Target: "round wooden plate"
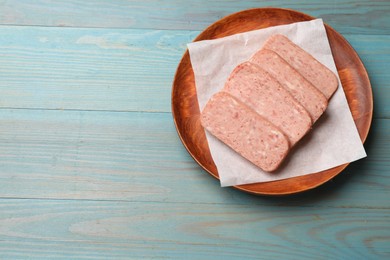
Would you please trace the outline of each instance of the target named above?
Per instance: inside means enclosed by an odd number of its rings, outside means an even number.
[[[214,177],[218,179],[218,172],[211,156],[203,128],[200,123],[199,110],[193,72],[188,51],[187,50],[179,63],[173,83],[172,96],[172,112],[177,131],[182,142],[190,154],[198,164]],[[361,140],[364,142],[368,134],[372,119],[373,107],[372,91],[368,75],[358,55],[347,41],[337,32],[329,26],[325,25],[332,52],[336,65],[354,120],[359,132]],[[238,12],[225,17],[206,28],[194,41],[220,38],[234,34],[268,27],[315,19],[314,17],[292,10],[276,8],[258,8]],[[297,193],[314,188],[326,182],[341,172],[349,164],[345,164],[334,168],[320,172],[288,179],[262,183],[258,183],[235,186],[239,190],[255,194],[272,195],[283,195]]]

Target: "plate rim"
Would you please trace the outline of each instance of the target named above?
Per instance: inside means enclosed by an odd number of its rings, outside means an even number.
[[[241,191],[256,195],[275,196],[279,196],[296,194],[311,190],[320,186],[334,178],[342,172],[350,163],[346,163],[323,171],[311,173],[306,175],[318,174],[332,169],[336,170],[335,173],[324,179],[308,187],[304,187],[293,191],[279,192],[266,192],[251,190],[249,190],[245,187],[258,184],[283,182],[289,179],[298,179],[307,175],[293,177],[291,178],[266,182],[229,186]],[[288,8],[266,7],[260,8],[252,8],[243,10],[229,14],[216,21],[209,25],[197,35],[192,42],[195,42],[201,40],[205,40],[203,35],[225,20],[227,20],[248,12],[263,12],[282,11],[288,13],[293,13],[302,16],[309,21],[317,18],[316,17]],[[177,121],[177,115],[175,114],[174,99],[174,95],[176,83],[178,77],[180,67],[187,57],[189,60],[189,52],[187,47],[176,69],[172,86],[171,97],[171,111],[176,131],[184,147],[198,165],[209,174],[219,181],[219,175],[206,168],[190,150],[181,133]],[[366,130],[363,134],[358,133],[363,144],[364,144],[368,136],[371,127],[373,116],[373,97],[372,88],[368,73],[359,55],[349,42],[338,32],[330,26],[324,22],[325,30],[329,30],[338,37],[344,41],[353,52],[353,53],[362,66],[364,75],[362,76],[367,79],[368,86],[367,87],[370,93],[369,106],[369,115]],[[214,162],[213,157],[209,158]],[[206,139],[207,147],[208,145],[207,141]]]

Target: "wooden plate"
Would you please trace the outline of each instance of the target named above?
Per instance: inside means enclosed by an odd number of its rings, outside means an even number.
[[[172,96],[172,111],[174,120],[180,139],[190,154],[198,164],[214,177],[218,179],[218,172],[210,153],[203,128],[200,123],[199,114],[200,116],[194,79],[194,75],[187,50],[179,63],[173,83]],[[368,75],[359,57],[351,46],[338,32],[326,24],[326,30],[336,65],[351,111],[362,141],[364,142],[368,134],[372,119],[373,107],[372,91]],[[315,19],[314,17],[292,10],[275,8],[259,8],[242,11],[225,17],[206,28],[194,41],[219,38],[238,33],[274,26]],[[298,177],[270,182],[233,186],[240,190],[254,194],[273,195],[282,195],[300,192],[314,188],[326,182],[341,172],[349,164],[345,164],[334,168],[320,172]]]

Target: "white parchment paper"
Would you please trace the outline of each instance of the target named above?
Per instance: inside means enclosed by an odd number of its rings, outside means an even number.
[[[360,159],[366,156],[364,148],[360,139],[349,108],[340,80],[338,89],[330,101],[327,110],[315,124],[311,132],[302,139],[290,152],[284,163],[277,172],[271,173],[264,172],[260,169],[239,155],[206,131],[207,138],[212,156],[218,170],[221,186],[227,186],[270,181],[288,178],[317,172]],[[233,69],[239,64],[249,59],[256,51],[260,49],[267,38],[276,33],[284,35],[308,52],[331,70],[338,76],[323,23],[321,19],[272,27],[234,35],[214,40],[201,41],[188,44],[192,66],[194,71],[199,106],[201,112],[211,96],[222,89],[226,80]]]

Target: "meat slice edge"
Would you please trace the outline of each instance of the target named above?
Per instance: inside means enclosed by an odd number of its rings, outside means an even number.
[[[235,68],[229,77],[222,91],[227,92],[241,101],[267,120],[279,128],[289,139],[291,146],[295,145],[311,128],[312,124],[311,117],[304,107],[295,100],[286,89],[279,84],[272,76],[256,65],[250,62],[244,62]]]
[[[284,59],[293,67],[304,77],[310,82],[320,91],[325,95],[328,101],[337,89],[338,85],[338,81],[336,75],[324,65],[321,63],[310,54],[294,43],[285,36],[278,34],[272,36],[267,40],[263,46],[264,49],[268,49],[273,51],[280,55]]]
[[[212,96],[201,113],[201,123],[204,128],[213,135],[231,148],[239,154],[260,168],[267,172],[271,172],[277,169],[285,158],[289,151],[289,142],[286,136],[278,128],[231,95],[225,92],[219,92]]]
[[[314,123],[323,113],[326,109],[328,104],[327,98],[315,87],[275,52],[267,49],[261,49],[251,57],[250,62],[254,63],[270,74],[308,111]]]

